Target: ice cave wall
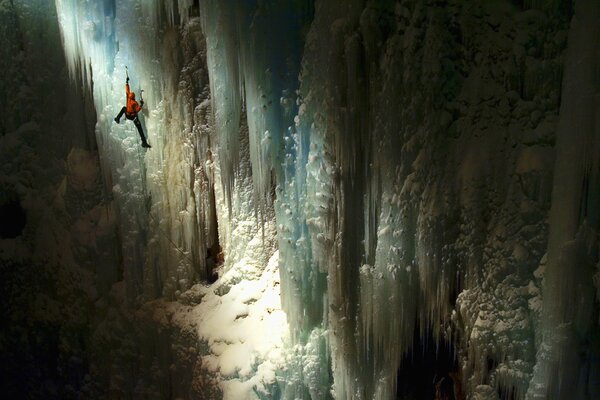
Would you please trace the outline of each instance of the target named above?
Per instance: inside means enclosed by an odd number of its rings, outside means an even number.
[[[98,112],[97,134],[108,190],[116,196],[126,265],[126,280],[131,296],[143,295],[147,299],[163,296],[171,298],[186,290],[195,282],[208,279],[211,272],[206,264],[207,252],[219,253],[219,246],[230,247],[229,255],[239,254],[238,260],[256,228],[253,223],[243,235],[236,235],[231,228],[238,215],[242,214],[244,222],[251,222],[253,211],[252,200],[247,193],[253,182],[243,179],[249,170],[244,156],[220,164],[219,157],[226,157],[230,152],[218,153],[210,129],[212,116],[209,100],[209,84],[206,66],[206,44],[200,29],[197,6],[190,2],[127,2],[99,2],[90,4],[73,1],[56,1],[70,72],[75,78],[79,73],[91,88],[93,83],[95,107]],[[137,135],[130,123],[116,126],[113,119],[124,101],[125,66],[129,68],[133,90],[137,92],[142,88],[147,107],[142,120],[154,150],[146,153],[139,149]],[[233,189],[233,178],[221,186],[220,169],[222,165],[239,175],[237,180],[244,183]],[[218,227],[222,234],[217,235],[217,210],[228,209]],[[236,145],[246,140],[237,125]],[[230,265],[236,257],[228,257]]]
[[[273,367],[260,367],[270,353],[277,353],[277,348],[266,348],[248,333],[237,339],[236,330],[226,328],[252,323],[256,310],[266,306],[269,314],[252,325],[253,331],[260,332],[274,320],[286,320],[266,286],[279,288],[270,266],[276,261],[272,204],[265,205],[259,214],[255,213],[252,173],[250,166],[249,136],[245,114],[235,131],[233,142],[239,150],[239,156],[221,162],[218,144],[213,118],[218,119],[219,112],[212,113],[206,64],[206,46],[197,4],[156,1],[104,2],[56,1],[65,53],[72,79],[92,91],[98,121],[95,129],[108,201],[114,201],[125,287],[115,287],[115,294],[106,301],[109,314],[95,334],[95,378],[108,396],[238,398],[236,386],[242,368],[250,393],[253,386],[262,386],[261,373],[268,375]],[[141,119],[152,149],[144,152],[132,123],[118,125],[112,120],[124,102],[125,66],[131,77],[130,84],[139,97],[143,87],[146,108]],[[222,260],[220,284],[206,289],[204,284],[214,279],[213,270]],[[247,359],[228,364],[226,354],[238,349]],[[274,342],[280,339],[280,324],[268,332]],[[245,282],[252,282],[244,294],[238,294]],[[209,325],[210,318],[221,322],[223,326]],[[129,308],[119,302],[123,296],[127,297]],[[229,305],[240,297],[246,303]],[[254,370],[243,367],[249,362]],[[198,309],[206,313],[197,317]],[[275,384],[272,376],[267,384]]]
[[[459,358],[453,372],[469,399],[597,397],[598,393],[597,208],[597,77],[598,5],[592,0],[560,1],[292,1],[288,2],[220,1],[97,1],[56,0],[56,10],[42,2],[1,2],[6,56],[22,43],[11,25],[39,10],[39,32],[55,32],[46,39],[24,35],[40,48],[0,59],[9,76],[0,93],[14,92],[24,70],[20,56],[56,58],[58,20],[72,80],[84,82],[94,107],[83,113],[79,101],[55,112],[40,113],[40,118],[86,115],[97,120],[94,136],[65,135],[70,140],[97,141],[99,168],[93,155],[60,147],[61,158],[73,164],[59,198],[77,208],[89,189],[95,193],[72,228],[85,264],[97,269],[85,279],[99,280],[99,297],[79,296],[95,320],[88,325],[91,374],[96,392],[135,397],[227,397],[220,380],[206,370],[206,355],[213,350],[188,318],[192,307],[213,298],[198,284],[210,278],[214,253],[224,251],[227,276],[216,291],[226,296],[232,285],[254,277],[278,247],[282,297],[290,331],[286,362],[254,396],[289,398],[383,399],[414,395],[402,372],[426,342],[451,343]],[[133,126],[112,121],[124,100],[123,83],[127,64],[136,93],[143,87],[147,109],[142,120],[153,149],[143,152]],[[35,113],[2,98],[3,150],[11,137],[28,138],[25,116]],[[53,91],[65,86],[60,80],[49,90],[41,74],[35,88]],[[39,126],[64,127],[66,122],[49,119],[33,130],[40,136]],[[122,299],[142,309],[132,321]],[[6,163],[2,176],[27,178]],[[101,177],[78,176],[79,171],[98,171]]]
[[[578,226],[592,224],[578,199],[594,196],[588,185],[595,161],[588,160],[577,172],[570,166],[579,150],[566,142],[555,152],[556,130],[570,137],[571,106],[581,110],[581,135],[591,135],[579,145],[594,149],[592,112],[597,85],[588,79],[597,59],[590,52],[595,42],[597,15],[593,2],[381,2],[316,2],[302,56],[297,118],[289,130],[276,128],[269,106],[262,113],[266,125],[249,126],[257,148],[252,159],[254,182],[264,189],[264,169],[274,171],[277,184],[276,218],[281,255],[282,297],[292,334],[304,361],[296,375],[302,377],[299,386],[288,380],[284,396],[327,397],[329,381],[335,398],[392,398],[400,394],[396,374],[407,354],[421,351],[420,342],[430,335],[436,342],[453,342],[459,357],[458,370],[468,395],[478,399],[512,395],[518,398],[566,397],[568,392],[584,399],[597,393],[598,367],[594,351],[597,328],[598,303],[595,297],[595,227],[576,242],[584,246],[564,262],[560,249],[575,238]],[[209,72],[225,79],[213,89],[216,112],[232,115],[226,93],[258,78],[262,89],[281,80],[260,78],[261,71],[276,72],[276,63],[261,54],[249,62],[243,57],[257,46],[235,14],[245,7],[235,2],[204,3],[201,14],[213,24],[220,23],[220,31],[207,28],[207,42],[218,47],[217,61],[208,60]],[[589,268],[579,270],[578,278],[566,278],[581,251]],[[246,88],[248,112],[267,97]],[[567,317],[571,297],[579,299],[582,315]],[[572,100],[564,91],[576,84],[585,95]],[[564,211],[562,190],[571,193],[570,211]],[[278,7],[262,5],[256,15],[262,17]],[[576,66],[583,62],[587,80],[576,78],[581,73]],[[260,36],[261,24],[252,24],[255,35]],[[556,167],[570,177],[553,176]],[[307,6],[297,2],[298,16]],[[221,10],[221,20],[209,13]],[[569,358],[570,369],[560,364]],[[573,226],[570,235],[563,225]]]

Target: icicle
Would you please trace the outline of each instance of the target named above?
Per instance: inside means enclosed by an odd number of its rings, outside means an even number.
[[[235,20],[234,9],[226,2],[208,0],[201,2],[201,15],[204,34],[207,39],[207,60],[210,82],[212,107],[214,114],[218,138],[218,148],[223,188],[229,208],[231,208],[232,196],[236,170],[239,162],[239,151],[240,119],[242,111],[242,85],[239,68],[239,48],[237,42],[239,37]]]

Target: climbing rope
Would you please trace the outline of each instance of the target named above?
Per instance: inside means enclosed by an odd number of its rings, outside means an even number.
[[[144,197],[144,199],[148,198],[147,193],[146,174],[145,163],[142,162],[142,158],[139,146],[137,148],[140,176],[142,184],[142,188]]]
[[[187,253],[183,250],[177,246],[177,244],[173,242],[167,234],[167,233],[163,231],[158,222],[153,218],[152,214],[148,213],[149,217],[156,226],[158,230],[162,233],[165,239],[169,241],[174,248],[180,253],[189,261],[191,265],[193,265],[193,261],[188,253]]]
[[[149,207],[147,207],[146,211],[149,218],[155,225],[157,229],[162,235],[183,257],[189,261],[192,266],[195,264],[189,254],[183,250],[175,243],[172,240],[169,236],[161,227],[159,222],[155,220],[150,211]],[[142,161],[142,158],[139,146],[137,150],[138,154],[138,159],[139,165],[142,184],[143,195],[145,200],[149,199],[147,192],[146,172],[145,165]]]

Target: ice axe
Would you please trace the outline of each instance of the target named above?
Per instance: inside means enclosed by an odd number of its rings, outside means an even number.
[[[125,65],[126,73],[126,80],[129,81],[128,71],[128,67],[126,66]]]

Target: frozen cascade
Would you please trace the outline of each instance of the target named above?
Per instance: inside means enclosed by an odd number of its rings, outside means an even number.
[[[325,398],[328,394],[329,379],[325,324],[326,293],[325,270],[320,270],[314,259],[309,230],[309,219],[316,221],[318,216],[310,215],[305,207],[310,204],[308,178],[309,132],[300,130],[293,121],[298,112],[298,76],[303,43],[302,30],[306,28],[312,16],[312,3],[305,1],[293,1],[285,3],[261,2],[206,1],[199,4],[208,46],[207,62],[211,81],[211,92],[215,115],[215,127],[220,145],[222,181],[225,192],[234,183],[236,159],[239,155],[238,138],[240,124],[247,124],[256,210],[262,224],[270,217],[274,208],[280,258],[279,262],[282,288],[282,304],[290,324],[292,339],[288,365],[279,378],[284,398]]]
[[[172,397],[322,399],[379,399],[432,397],[431,379],[443,374],[470,399],[562,397],[564,393],[597,398],[598,352],[597,191],[596,85],[597,43],[582,38],[597,37],[598,6],[591,0],[575,0],[574,14],[559,1],[491,2],[401,0],[396,2],[157,0],[95,1],[55,0],[65,53],[73,81],[84,81],[93,98],[107,218],[118,223],[125,287],[108,288],[112,315],[123,292],[157,336],[136,327],[144,346],[156,342],[161,354],[139,372],[162,377],[153,387],[119,381],[110,390],[140,397]],[[133,124],[112,121],[123,102],[125,66],[129,67],[133,91],[144,89],[144,127],[153,149],[142,150]],[[225,260],[216,286],[197,284],[211,279],[214,259],[222,250]],[[175,372],[188,371],[191,389],[170,385]],[[425,361],[430,354],[448,357],[432,371]],[[88,165],[87,156],[74,152],[68,162]],[[290,335],[284,339],[286,316]],[[565,370],[560,364],[581,365]],[[582,350],[591,354],[580,361]]]
[[[420,2],[400,2],[394,5],[356,2],[337,4],[317,1],[302,60],[298,129],[300,137],[308,136],[306,188],[308,196],[304,207],[312,251],[312,271],[327,273],[325,324],[333,374],[334,398],[392,398],[412,393],[411,383],[397,382],[397,370],[419,353],[438,350],[444,343],[452,343],[458,353],[452,379],[464,382],[464,391],[477,398],[527,397],[536,357],[545,358],[540,339],[541,295],[546,244],[553,164],[553,135],[556,128],[567,20],[558,4],[527,4],[523,11],[505,3],[468,6],[460,1],[437,7]],[[287,270],[307,273],[303,264],[282,265],[282,275]],[[323,290],[317,281],[302,288],[312,295]],[[432,336],[436,349],[415,348]],[[583,371],[584,380],[598,375],[593,366]],[[592,269],[581,275],[591,283]],[[552,301],[562,304],[566,299],[560,296]],[[593,24],[591,17],[584,25],[588,30]]]
[[[96,132],[106,182],[117,201],[126,277],[128,292],[132,299],[139,295],[151,298],[158,296],[172,297],[187,289],[199,279],[206,279],[210,273],[205,265],[207,249],[217,246],[215,219],[214,175],[210,140],[204,127],[209,123],[207,78],[202,59],[205,46],[197,19],[180,31],[173,23],[176,15],[188,11],[185,7],[175,10],[170,2],[122,2],[106,1],[87,3],[69,0],[58,0],[56,4],[60,19],[64,46],[72,75],[82,74],[94,91],[93,95],[98,118]],[[131,88],[140,96],[139,89],[144,89],[143,96],[147,106],[142,119],[144,129],[154,149],[147,153],[140,148],[137,133],[132,123],[115,124],[113,118],[124,103],[124,82],[126,65],[131,73]],[[184,51],[177,50],[180,42],[186,43]]]
[[[56,4],[61,26],[64,47],[73,80],[81,79],[92,89],[97,117],[96,134],[105,182],[117,208],[124,269],[125,291],[130,303],[142,309],[134,315],[142,324],[126,336],[141,343],[141,353],[166,368],[171,368],[164,352],[145,354],[147,342],[184,347],[178,357],[199,361],[192,374],[171,392],[203,393],[211,397],[240,398],[255,392],[269,393],[276,389],[274,371],[279,369],[282,357],[279,353],[286,324],[280,304],[272,202],[260,214],[255,215],[249,132],[245,113],[241,109],[233,140],[241,155],[220,162],[220,156],[229,157],[230,152],[219,153],[218,149],[226,148],[225,139],[213,134],[215,120],[218,126],[220,109],[212,113],[206,64],[207,51],[197,5],[189,1],[161,1],[87,2],[59,0]],[[137,133],[130,122],[115,125],[113,118],[124,103],[125,66],[131,77],[130,85],[137,95],[144,89],[145,110],[141,119],[152,149],[142,150]],[[168,378],[157,368],[141,371],[156,377],[158,386],[147,389],[149,393],[169,391],[160,384]],[[214,279],[215,264],[221,257],[225,254],[218,284],[207,288],[198,283]],[[116,384],[120,393],[138,389]],[[206,383],[191,384],[194,376]],[[189,343],[189,334],[197,338],[197,343]],[[180,332],[171,336],[160,333],[173,331]],[[121,361],[120,368],[126,369],[127,362]],[[110,350],[110,357],[122,349]]]

